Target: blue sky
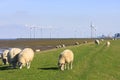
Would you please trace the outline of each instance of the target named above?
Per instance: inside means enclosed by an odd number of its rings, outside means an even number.
[[[0,38],[27,38],[32,37],[41,38],[46,38],[53,37],[58,38],[62,37],[66,38],[73,37],[73,38],[77,37],[90,37],[90,27],[91,21],[94,26],[95,26],[96,30],[93,36],[99,36],[103,34],[106,35],[112,35],[118,32],[120,32],[120,7],[120,0],[0,0]],[[38,27],[40,28],[31,29],[31,31],[29,27],[31,25],[35,25],[33,26]],[[26,24],[30,25],[26,27]],[[34,34],[34,30],[35,32],[35,37]],[[31,33],[31,37],[30,35],[30,31]]]

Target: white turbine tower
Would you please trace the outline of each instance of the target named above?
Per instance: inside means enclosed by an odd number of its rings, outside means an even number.
[[[35,25],[31,25],[31,28],[33,28],[34,34],[33,32],[34,38],[35,39],[36,38],[36,34],[35,29],[36,31],[36,26]]]
[[[31,34],[32,30],[32,29],[31,25],[25,24],[25,27],[29,27],[30,29],[30,40],[32,37],[32,32]]]
[[[96,32],[95,26],[93,26],[92,21],[90,25],[91,31],[91,38],[93,38],[93,34],[95,30]]]
[[[45,29],[49,29],[50,33],[49,34],[51,35],[49,35],[51,39],[52,34],[52,30],[53,26],[49,26],[45,25],[47,26],[38,26],[38,27],[40,30],[41,34],[41,38],[45,38],[43,37],[43,33]]]
[[[25,24],[25,27],[28,27],[30,30],[29,34],[30,32],[29,36],[30,34],[30,39],[31,39],[33,35],[34,40],[36,37],[37,31],[40,30],[41,38],[43,38],[43,34],[44,30],[43,32],[44,29],[49,29],[50,33],[49,34],[51,35],[49,35],[51,39],[52,35],[52,30],[53,26],[43,26],[35,25],[31,25]],[[32,34],[32,33],[33,33],[34,34]]]
[[[33,36],[35,39],[36,35],[35,32],[35,28],[38,28],[34,25],[30,25],[26,24],[25,26],[30,28],[30,40],[32,37],[32,28],[33,30]]]
[[[39,26],[39,24],[36,28],[40,31],[41,37],[42,39],[43,33],[43,26]]]

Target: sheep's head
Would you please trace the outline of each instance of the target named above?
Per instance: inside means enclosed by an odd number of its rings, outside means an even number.
[[[1,60],[3,61],[4,65],[6,65],[7,61],[6,59]]]
[[[22,68],[23,67],[26,65],[24,63],[20,62],[18,62],[18,66],[21,70]]]
[[[22,63],[20,62],[18,62],[18,66],[21,70],[22,68]]]
[[[65,63],[58,63],[58,67],[61,68],[59,69],[63,71],[65,66]]]

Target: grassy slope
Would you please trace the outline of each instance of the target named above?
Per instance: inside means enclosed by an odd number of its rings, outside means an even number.
[[[117,41],[111,41],[111,45],[108,49],[106,46],[104,46],[105,43],[100,44],[99,46],[93,44],[81,45],[82,46],[67,47],[72,50],[73,50],[75,57],[74,63],[73,66],[73,70],[69,70],[61,71],[57,69],[57,63],[58,57],[60,52],[64,50],[63,48],[61,49],[50,51],[41,52],[40,54],[35,54],[35,57],[33,61],[30,69],[28,70],[25,68],[21,69],[23,70],[15,69],[8,69],[7,66],[0,66],[0,80],[40,80],[38,79],[43,80],[80,80],[120,80],[120,49],[119,51],[120,44],[120,40],[115,40]]]

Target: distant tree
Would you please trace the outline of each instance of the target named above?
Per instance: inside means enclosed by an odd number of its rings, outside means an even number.
[[[103,35],[102,34],[102,38],[105,38],[107,36]]]
[[[116,38],[120,38],[120,33],[117,33],[113,36]]]

